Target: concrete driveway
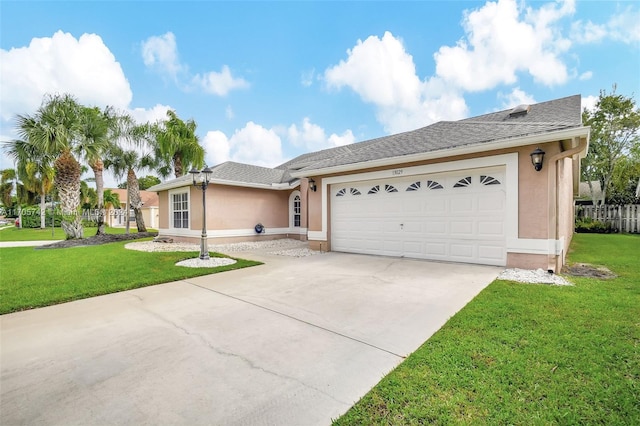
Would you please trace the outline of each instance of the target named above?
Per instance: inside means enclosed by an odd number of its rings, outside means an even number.
[[[299,259],[263,254],[245,255],[268,263],[262,266],[186,280],[39,309],[1,316],[1,387],[0,424],[105,424],[326,425],[344,412],[408,355],[416,349],[499,274],[501,268],[334,253],[327,253]]]

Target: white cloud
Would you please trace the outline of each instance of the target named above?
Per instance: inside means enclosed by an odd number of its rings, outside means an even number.
[[[581,106],[583,111],[585,108],[589,110],[594,110],[599,98],[598,96],[589,95],[589,96],[581,98]]]
[[[561,58],[561,54],[567,51],[571,42],[561,36],[555,26],[560,19],[573,13],[575,9],[573,1],[546,4],[537,9],[527,8],[524,18],[515,0],[498,0],[498,2],[488,2],[482,7],[470,12],[466,10],[463,22],[466,36],[453,47],[443,46],[434,56],[436,63],[436,74],[455,87],[470,91],[480,91],[490,89],[502,84],[512,84],[517,82],[517,72],[527,72],[537,81],[549,86],[564,83],[568,77],[567,69]]]
[[[505,94],[501,92],[498,92],[498,99],[502,100],[502,109],[508,109],[513,108],[519,105],[525,104],[528,105],[535,104],[536,101],[532,95],[528,94],[522,90],[518,86],[509,93]]]
[[[467,111],[466,103],[456,90],[451,90],[445,87],[440,78],[433,78],[423,83],[417,75],[412,56],[406,52],[401,40],[395,37],[390,32],[386,32],[381,39],[376,36],[371,36],[364,41],[358,40],[356,46],[347,51],[348,58],[325,71],[324,77],[328,87],[338,89],[346,86],[353,90],[366,102],[376,105],[377,109],[376,116],[387,132],[394,133],[422,127],[442,119],[456,119],[464,117]]]
[[[180,72],[184,71],[185,67],[181,64],[179,60],[175,36],[172,32],[168,32],[160,36],[151,36],[142,43],[142,55],[144,63],[146,66],[167,74],[175,80]]]
[[[94,34],[82,34],[78,40],[71,34],[58,31],[51,37],[33,38],[27,47],[12,48],[8,51],[0,48],[0,116],[6,121],[11,119],[17,114],[32,114],[40,105],[45,94],[50,93],[71,93],[83,104],[103,107],[109,105],[119,108],[127,108],[132,98],[132,93],[128,82],[119,63],[100,37]]]
[[[196,88],[202,89],[207,93],[219,96],[226,96],[231,90],[248,88],[250,84],[242,78],[233,76],[228,65],[223,65],[220,72],[212,71],[190,75],[188,65],[180,62],[176,38],[172,31],[160,36],[152,36],[142,42],[142,56],[144,64],[148,67],[168,76],[183,90],[187,91]]]
[[[236,130],[232,137],[227,137],[222,131],[209,131],[202,140],[206,153],[206,160],[209,165],[216,165],[228,160],[249,164],[267,167],[273,167],[285,162],[282,152],[282,142],[275,130],[269,129],[250,121],[242,129]]]
[[[327,140],[324,129],[317,125],[310,122],[310,118],[304,117],[302,125],[299,130],[296,124],[292,124],[287,131],[288,140],[296,147],[304,147],[308,149],[313,149],[325,144]]]
[[[580,81],[584,81],[592,79],[593,73],[592,71],[587,71],[585,72],[584,72],[578,77]]]
[[[342,135],[331,134],[328,138],[324,129],[318,125],[312,123],[308,117],[305,117],[299,129],[296,124],[292,124],[286,131],[288,141],[293,145],[297,147],[303,147],[310,151],[314,151],[332,147],[347,145],[355,141],[355,137],[350,129],[346,130]]]
[[[635,10],[631,7],[627,7],[623,12],[611,16],[607,22],[603,24],[594,23],[591,21],[584,22],[580,20],[573,23],[571,27],[572,36],[575,42],[585,44],[596,43],[608,38],[609,39],[629,44],[640,42],[640,11]]]
[[[219,96],[226,96],[231,90],[248,88],[249,84],[247,81],[241,78],[234,78],[228,66],[224,65],[220,73],[213,71],[203,74],[196,74],[192,79],[192,83],[201,88],[206,92],[212,94]]]
[[[328,138],[328,142],[331,147],[336,147],[351,144],[355,142],[355,138],[351,130],[347,129],[342,135],[333,134]]]
[[[154,123],[161,120],[165,120],[167,117],[167,111],[174,109],[167,105],[156,104],[155,106],[150,109],[138,108],[130,109],[129,112],[135,121],[139,123]]]
[[[225,110],[225,118],[226,116],[227,120],[232,120],[234,117],[235,119],[235,114],[231,106],[229,105],[228,105]]]
[[[211,166],[219,164],[224,162],[230,160],[230,147],[229,140],[223,132],[219,131],[209,131],[201,141],[202,144],[205,149],[206,155],[205,162]]]
[[[619,41],[630,44],[640,42],[640,11],[636,10],[635,11],[629,6],[624,12],[611,17],[607,24],[609,35],[613,40]]]
[[[302,86],[306,87],[310,87],[313,83],[313,82],[315,75],[315,68],[311,68],[313,69],[306,71],[301,74],[301,82]]]

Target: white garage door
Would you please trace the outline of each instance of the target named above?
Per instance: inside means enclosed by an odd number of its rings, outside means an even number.
[[[506,265],[505,210],[505,168],[461,170],[454,173],[428,175],[331,185],[331,250],[357,253],[496,265]]]

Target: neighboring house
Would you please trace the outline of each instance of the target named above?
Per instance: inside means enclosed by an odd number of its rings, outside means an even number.
[[[311,248],[346,252],[559,271],[564,262],[573,231],[573,196],[578,193],[579,161],[587,152],[590,129],[581,123],[581,97],[578,95],[461,120],[440,122],[412,131],[302,155],[273,169],[228,162],[213,167],[212,180],[207,190],[207,230],[210,243],[289,237],[309,240]],[[185,176],[149,188],[159,193],[160,205],[159,235],[196,242],[200,239],[202,220],[202,191],[192,185],[192,176]],[[538,147],[546,152],[541,171],[534,170],[530,155]],[[265,226],[264,233],[257,234],[254,227],[259,223]]]
[[[158,229],[159,224],[159,198],[157,193],[152,191],[147,191],[141,190],[140,194],[143,205],[142,208],[142,213],[146,228]],[[111,189],[112,193],[117,194],[121,204],[119,209],[115,209],[111,206],[106,212],[106,222],[108,226],[115,227],[125,227],[127,218],[126,210],[127,194],[127,189]],[[130,223],[135,227],[135,216],[132,209],[129,215]]]
[[[591,181],[591,187],[593,190],[593,195],[589,186],[589,182],[580,182],[579,186],[579,190],[576,202],[582,205],[593,205],[593,197],[594,195],[597,200],[601,199],[602,195],[602,191],[601,186],[599,181]]]

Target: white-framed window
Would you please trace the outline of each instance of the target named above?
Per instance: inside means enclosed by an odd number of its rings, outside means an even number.
[[[189,229],[189,193],[187,189],[186,191],[176,192],[172,192],[169,194],[171,211],[171,228]]]
[[[302,223],[302,211],[301,196],[300,191],[293,191],[289,198],[289,208],[290,208],[289,218],[290,228],[297,228],[301,227]]]

